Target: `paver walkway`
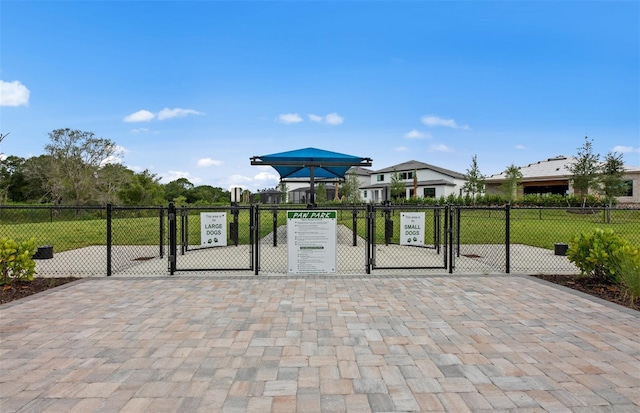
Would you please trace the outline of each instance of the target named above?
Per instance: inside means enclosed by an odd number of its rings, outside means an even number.
[[[0,412],[10,412],[326,412],[438,411],[457,412],[640,412],[640,313],[523,276],[466,276],[386,277],[237,277],[93,278],[0,307]]]

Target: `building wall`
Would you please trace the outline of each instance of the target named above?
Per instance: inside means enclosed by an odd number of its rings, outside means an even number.
[[[456,196],[460,195],[462,186],[464,185],[465,181],[440,172],[424,168],[426,169],[410,170],[401,170],[386,172],[373,172],[370,177],[370,182],[364,187],[369,186],[369,188],[361,188],[361,197],[365,202],[378,203],[385,201],[392,181],[393,173],[406,174],[402,181],[405,185],[405,198],[409,199],[414,188],[413,183],[414,180],[412,175],[415,171],[419,183],[427,181],[441,181],[436,184],[419,184],[417,190],[417,198],[424,198],[424,188],[431,188],[435,189],[435,194],[434,198],[447,197],[452,194]],[[449,184],[441,183],[442,180]],[[379,186],[386,186],[386,189]]]

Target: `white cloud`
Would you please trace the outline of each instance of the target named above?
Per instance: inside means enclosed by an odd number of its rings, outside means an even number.
[[[403,146],[400,146],[393,149],[396,151],[401,152],[405,152],[409,150],[408,148]]]
[[[124,118],[124,122],[128,122],[132,123],[137,122],[149,122],[154,119],[162,121],[163,120],[181,117],[185,117],[189,115],[203,115],[204,113],[191,109],[175,108],[172,109],[168,108],[164,108],[155,114],[147,110],[140,110],[129,115]],[[142,128],[133,131],[141,132],[147,131],[147,129]]]
[[[178,171],[170,170],[162,176],[161,183],[167,183],[176,180],[180,178],[185,178],[194,184],[198,184],[203,180],[198,177],[191,176],[189,172],[183,171]]]
[[[202,158],[197,161],[197,166],[202,167],[220,166],[223,162],[219,160],[215,160],[210,158]]]
[[[2,161],[6,159],[7,159],[7,155],[0,153],[0,161]]]
[[[123,162],[122,155],[129,152],[126,148],[116,144],[114,153],[110,156],[109,156],[100,163],[100,166],[103,166],[107,164],[122,164]]]
[[[229,176],[226,181],[229,185],[230,187],[233,186],[238,186],[243,187],[242,183],[243,184],[247,184],[252,182],[252,179],[249,177],[244,176],[244,175],[235,174],[230,176]]]
[[[454,150],[446,145],[442,144],[434,144],[429,147],[429,151],[432,152],[445,152],[452,153],[455,151]]]
[[[275,174],[266,171],[262,171],[253,177],[257,181],[265,182],[263,181],[277,181],[279,180],[279,176]]]
[[[327,124],[334,125],[339,125],[343,123],[344,122],[344,118],[336,113],[335,112],[329,114],[325,116],[325,121]]]
[[[0,80],[0,106],[10,106],[14,107],[19,106],[25,106],[29,104],[30,90],[19,81],[7,82]]]
[[[515,148],[521,150],[527,149],[527,147],[523,145],[517,144],[519,145],[515,145]]]
[[[419,130],[413,129],[405,134],[404,137],[408,139],[428,139],[432,138],[432,135],[428,133],[417,131]]]
[[[335,112],[323,116],[312,114],[307,115],[311,121],[319,123],[323,123],[331,125],[339,125],[344,122],[344,118]]]
[[[280,114],[278,117],[278,121],[282,123],[287,124],[298,123],[303,121],[302,117],[299,114],[295,113],[290,113],[288,114]]]
[[[438,116],[432,115],[426,115],[421,118],[421,122],[430,127],[438,126],[454,128],[455,129],[463,129],[467,130],[471,128],[467,125],[458,125],[454,119],[445,119]]]
[[[145,110],[140,110],[138,111],[133,113],[127,116],[123,119],[124,122],[128,122],[132,123],[137,122],[148,122],[155,118],[156,115],[149,111]]]
[[[175,108],[171,109],[165,108],[158,112],[157,117],[158,120],[164,120],[174,118],[185,117],[189,115],[203,115],[203,113],[192,109]]]
[[[636,148],[630,146],[626,146],[619,145],[612,147],[612,152],[625,153],[633,153],[635,152],[640,153],[640,147]]]
[[[109,164],[120,164],[123,162],[122,161],[121,157],[114,155],[112,155],[103,160],[100,164],[100,166],[103,166]]]

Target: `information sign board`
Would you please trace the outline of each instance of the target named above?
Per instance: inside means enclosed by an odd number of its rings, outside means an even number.
[[[201,212],[201,245],[205,246],[227,246],[227,221],[226,212]]]
[[[411,245],[424,246],[425,231],[424,233],[425,216],[425,212],[401,212],[400,231],[400,245]]]
[[[314,210],[312,211],[287,211],[287,236],[288,258],[288,272],[294,274],[328,274],[336,272],[337,262],[336,248],[337,238],[337,211],[326,211]]]

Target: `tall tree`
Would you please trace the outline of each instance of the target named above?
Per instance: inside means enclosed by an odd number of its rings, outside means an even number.
[[[402,200],[406,199],[406,188],[405,184],[402,180],[399,173],[395,169],[391,176],[390,184],[391,198],[394,200]]]
[[[192,190],[195,186],[186,178],[182,177],[168,183],[164,187],[166,197],[169,202],[180,196],[188,198],[188,191]]]
[[[186,198],[188,203],[192,204],[197,203],[207,205],[211,205],[217,202],[221,202],[230,200],[230,193],[218,187],[213,187],[209,185],[200,185],[188,190]]]
[[[131,170],[120,164],[107,164],[98,169],[96,173],[97,195],[96,200],[99,204],[104,205],[109,203],[114,204],[120,203],[119,192],[123,187],[134,179],[134,172]]]
[[[280,199],[281,203],[285,203],[287,202],[288,192],[288,187],[285,181],[280,181],[278,188],[281,194],[280,196],[281,198]]]
[[[115,143],[108,139],[95,137],[94,132],[88,132],[66,128],[55,130],[49,133],[50,143],[45,146],[45,151],[50,156],[49,160],[47,182],[51,190],[54,201],[81,205],[95,200],[97,193],[96,176],[99,168],[117,155],[119,151]]]
[[[356,174],[352,173],[347,173],[345,176],[345,182],[343,182],[341,190],[344,197],[347,202],[353,204],[361,202],[360,189],[360,182]]]
[[[164,203],[164,188],[159,182],[160,178],[147,170],[135,174],[131,182],[125,184],[118,194],[123,203],[127,205],[135,205],[142,206],[159,205]]]
[[[576,161],[569,166],[569,171],[572,173],[570,179],[574,188],[574,192],[579,193],[584,207],[589,189],[597,190],[599,186],[599,180],[601,169],[599,160],[600,154],[594,154],[593,149],[592,140],[585,136],[585,142],[578,150]]]
[[[512,163],[510,166],[508,166],[504,172],[505,177],[503,181],[500,186],[502,192],[510,202],[511,202],[517,198],[518,191],[523,178],[523,175],[519,168]]]
[[[27,179],[24,172],[25,159],[11,155],[3,159],[0,165],[0,204],[5,203],[9,200],[16,202],[22,202],[27,200]]]
[[[628,185],[624,179],[624,163],[622,154],[609,152],[605,157],[603,164],[601,166],[600,187],[600,191],[606,198],[610,208],[612,207],[614,198],[625,194],[628,189]],[[608,209],[607,219],[609,223],[611,220],[611,211]]]
[[[475,205],[476,199],[476,195],[482,194],[485,189],[485,177],[481,173],[478,166],[477,159],[477,155],[474,155],[472,159],[472,163],[470,168],[466,170],[466,174],[465,175],[466,181],[462,188],[464,192],[470,195],[472,199],[473,204]]]
[[[320,204],[325,203],[327,199],[327,191],[325,183],[321,182],[317,187],[316,193],[316,197],[315,201]]]

